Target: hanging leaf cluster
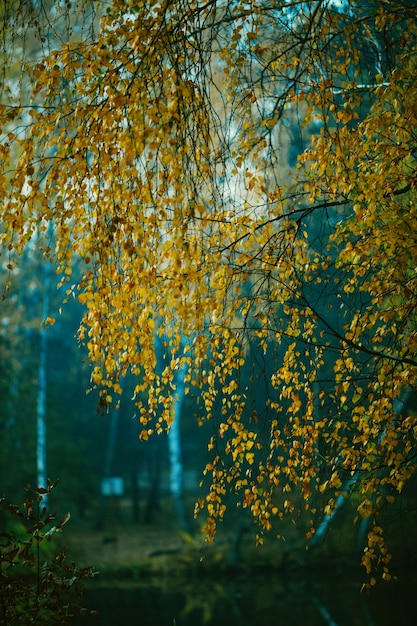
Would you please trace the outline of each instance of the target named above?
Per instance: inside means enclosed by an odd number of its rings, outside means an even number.
[[[5,265],[12,276],[21,253],[35,233],[43,235],[44,254],[56,264],[59,286],[86,306],[78,340],[86,344],[92,367],[91,384],[99,389],[102,406],[118,404],[122,377],[131,373],[136,379],[135,397],[143,439],[170,426],[175,395],[174,373],[186,365],[187,386],[201,397],[201,420],[213,420],[216,433],[208,445],[214,456],[205,471],[209,479],[208,495],[196,505],[207,509],[209,534],[226,512],[225,492],[233,489],[264,530],[270,530],[303,499],[314,527],[317,506],[330,514],[347,481],[360,492],[358,514],[374,520],[363,562],[369,571],[378,562],[387,577],[389,558],[377,512],[397,497],[416,470],[417,418],[405,408],[416,387],[417,244],[414,232],[416,192],[416,11],[413,4],[392,0],[382,3],[283,2],[272,0],[254,2],[114,0],[97,6],[89,28],[72,28],[70,36],[58,38],[27,67],[28,102],[23,106],[2,105],[2,245]],[[257,367],[264,358],[267,395],[263,412],[252,413],[251,390],[241,385],[244,373]],[[162,336],[169,359],[162,374],[156,368],[155,335]],[[74,266],[82,270],[82,280],[72,280]],[[52,221],[53,240],[46,234]]]

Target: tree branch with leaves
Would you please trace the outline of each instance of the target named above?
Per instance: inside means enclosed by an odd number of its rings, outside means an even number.
[[[416,243],[413,229],[416,192],[416,11],[412,4],[393,0],[383,3],[278,2],[123,2],[115,0],[96,9],[101,18],[96,32],[75,30],[30,66],[30,108],[3,106],[2,241],[11,278],[20,253],[36,232],[44,235],[44,255],[56,263],[60,287],[86,307],[78,338],[87,345],[92,367],[91,384],[99,390],[101,406],[118,403],[122,377],[131,372],[137,379],[135,396],[142,439],[171,426],[175,404],[175,371],[186,371],[186,384],[201,398],[200,420],[213,420],[217,431],[209,446],[215,456],[205,469],[209,481],[208,494],[196,507],[207,509],[209,535],[225,514],[224,491],[232,488],[263,530],[274,529],[296,507],[293,494],[302,494],[313,533],[315,504],[325,493],[324,514],[332,508],[347,477],[353,476],[360,501],[358,511],[374,520],[363,564],[379,566],[386,577],[389,561],[378,514],[415,474],[417,418],[407,409],[396,415],[394,403],[416,385]],[[238,381],[257,367],[254,353],[269,356],[264,410],[254,417],[251,397]],[[161,374],[157,369],[154,335],[163,336],[171,361]],[[74,262],[85,267],[82,281],[73,284],[71,277]],[[54,246],[45,238],[50,221],[54,221]]]

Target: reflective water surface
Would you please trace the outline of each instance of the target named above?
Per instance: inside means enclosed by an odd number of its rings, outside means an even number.
[[[281,625],[300,626],[376,626],[409,626],[417,623],[417,577],[412,573],[404,574],[400,581],[377,586],[368,597],[360,593],[361,583],[351,578],[336,576],[330,571],[318,574],[310,574],[303,579],[294,573],[289,579],[281,576],[262,576],[216,580],[206,577],[190,580],[164,580],[146,584],[121,582],[95,583],[90,587],[85,598],[85,606],[100,611],[100,618],[98,622],[89,617],[72,621],[73,626],[96,624],[107,626],[135,625],[146,626],[257,626]]]

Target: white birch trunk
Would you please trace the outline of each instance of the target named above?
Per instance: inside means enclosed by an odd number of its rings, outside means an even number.
[[[185,512],[183,487],[184,483],[183,478],[183,464],[182,457],[180,428],[182,409],[184,403],[185,393],[185,382],[186,368],[184,367],[176,372],[175,380],[176,390],[176,397],[174,407],[174,419],[168,432],[168,441],[170,465],[170,490],[175,506],[177,516],[177,520],[181,528],[186,529],[187,525]]]
[[[44,322],[48,316],[49,312],[50,272],[50,262],[46,260],[43,267],[43,282],[42,305],[40,335],[38,374],[37,413],[37,444],[36,451],[37,473],[37,486],[47,488],[47,479],[46,430],[46,404],[47,382],[47,354],[48,350],[47,337],[47,329]],[[45,494],[42,499],[44,506],[47,506],[47,497]]]
[[[185,377],[187,369],[185,366],[176,371],[174,381],[176,388],[176,395],[174,403],[174,418],[172,423],[168,432],[168,443],[170,467],[170,473],[169,478],[170,490],[174,503],[178,524],[183,530],[188,530],[188,525],[186,519],[183,488],[183,465],[181,445],[181,432],[180,428],[181,420],[181,416],[185,395]],[[164,354],[163,343],[159,337],[155,337],[155,343],[158,366],[158,369],[162,372],[167,361],[167,355]]]

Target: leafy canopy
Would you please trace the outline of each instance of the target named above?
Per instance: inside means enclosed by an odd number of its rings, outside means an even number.
[[[214,457],[205,470],[211,481],[207,495],[196,508],[207,507],[209,534],[225,513],[225,490],[232,489],[266,531],[295,508],[300,493],[315,525],[314,510],[324,492],[324,512],[330,514],[347,480],[360,492],[358,512],[374,521],[363,559],[368,570],[378,562],[387,578],[389,558],[377,512],[399,494],[416,471],[417,417],[402,409],[416,385],[417,250],[414,225],[416,209],[416,10],[413,4],[390,0],[384,3],[263,1],[255,2],[113,0],[96,6],[97,16],[83,10],[90,27],[73,27],[35,59],[26,58],[26,103],[2,105],[4,136],[0,150],[4,262],[13,277],[19,255],[35,234],[43,239],[44,256],[56,263],[60,286],[86,306],[78,338],[88,346],[92,386],[99,388],[101,406],[119,403],[122,377],[131,372],[137,379],[135,398],[144,439],[170,426],[175,395],[174,371],[187,364],[187,385],[199,394],[202,404],[199,419],[215,422],[215,434],[209,445]],[[252,389],[242,383],[263,359],[266,397],[262,411],[253,412]],[[155,334],[162,336],[171,359],[162,374],[156,369]],[[84,278],[74,284],[71,277],[75,262],[82,265]],[[47,235],[50,221],[55,229],[52,241]]]

